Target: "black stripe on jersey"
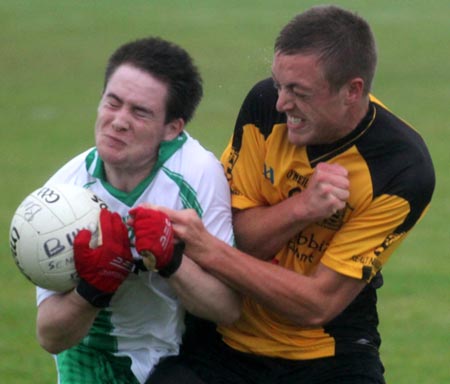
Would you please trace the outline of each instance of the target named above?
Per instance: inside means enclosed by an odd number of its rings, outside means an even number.
[[[412,210],[402,225],[397,229],[397,233],[408,231],[417,221],[431,200],[435,184],[435,174],[432,160],[425,144],[419,133],[382,106],[374,103],[376,116],[373,124],[357,142],[357,148],[367,164],[371,174],[373,189],[373,198],[383,195],[396,195],[410,202]]]
[[[311,167],[314,168],[320,162],[327,161],[346,151],[348,149],[369,129],[373,122],[375,115],[375,108],[371,103],[366,115],[354,130],[344,137],[330,144],[310,145],[306,148]]]
[[[257,83],[250,91],[246,97],[239,112],[236,122],[232,145],[233,150],[239,153],[242,143],[243,127],[248,124],[252,124],[256,126],[264,137],[266,139],[272,131],[273,125],[286,122],[286,114],[280,113],[276,110],[276,104],[278,97],[278,93],[274,86],[272,78],[267,78]]]

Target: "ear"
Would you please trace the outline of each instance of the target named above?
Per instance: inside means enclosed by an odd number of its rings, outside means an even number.
[[[166,141],[170,141],[174,139],[183,131],[185,124],[184,120],[181,118],[176,118],[178,119],[174,119],[165,125],[165,131],[164,140]]]
[[[347,84],[346,99],[348,104],[354,104],[359,102],[364,95],[364,80],[361,78],[357,77],[350,80],[351,81]]]

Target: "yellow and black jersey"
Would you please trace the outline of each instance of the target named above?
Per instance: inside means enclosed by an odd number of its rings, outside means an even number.
[[[332,144],[296,147],[287,140],[286,115],[276,111],[277,92],[270,78],[257,83],[247,96],[239,113],[233,135],[221,158],[231,188],[233,208],[242,209],[275,204],[305,189],[316,165],[320,162],[337,163],[348,169],[350,181],[350,195],[346,208],[329,218],[307,227],[290,240],[274,257],[281,266],[308,276],[319,262],[342,274],[367,281],[368,285],[356,299],[337,317],[323,328],[303,329],[286,324],[275,314],[249,299],[245,299],[243,315],[234,326],[219,328],[227,344],[241,351],[292,359],[306,359],[323,357],[357,350],[358,346],[378,348],[380,342],[377,328],[376,289],[382,285],[381,269],[389,257],[428,208],[435,185],[434,169],[427,147],[418,133],[371,96],[368,114],[349,135]]]

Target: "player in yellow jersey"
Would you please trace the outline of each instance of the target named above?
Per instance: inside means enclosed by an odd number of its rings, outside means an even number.
[[[258,82],[248,94],[239,113],[232,139],[221,158],[231,187],[235,236],[238,249],[230,247],[209,234],[193,212],[167,211],[173,222],[175,231],[186,243],[185,253],[205,269],[245,295],[243,314],[233,326],[219,326],[215,337],[205,341],[206,334],[198,321],[188,326],[183,354],[185,364],[195,370],[205,383],[262,384],[384,383],[384,368],[379,356],[380,336],[378,332],[377,291],[383,284],[381,271],[390,256],[427,210],[435,185],[434,169],[425,143],[417,132],[370,95],[377,57],[374,39],[369,24],[358,15],[334,6],[319,6],[298,15],[283,28],[276,40],[271,78]]]

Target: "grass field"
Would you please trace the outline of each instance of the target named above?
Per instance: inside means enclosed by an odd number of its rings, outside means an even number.
[[[63,162],[93,143],[93,125],[102,84],[103,67],[108,56],[119,44],[138,37],[157,35],[176,42],[188,49],[197,61],[205,81],[205,98],[188,130],[219,156],[230,135],[240,103],[251,85],[260,78],[269,75],[273,41],[280,28],[296,13],[315,3],[310,1],[236,0],[173,0],[99,1],[3,0],[0,4],[0,112],[1,120],[0,139],[1,193],[0,206],[0,280],[3,287],[0,291],[0,383],[44,384],[57,382],[52,358],[39,347],[35,339],[35,299],[33,286],[20,275],[11,258],[8,243],[8,230],[11,217],[18,204],[28,193],[41,185]],[[379,46],[379,67],[373,91],[389,107],[414,125],[427,141],[434,160],[437,174],[437,187],[430,211],[385,267],[385,285],[380,292],[379,308],[383,340],[381,352],[387,371],[388,384],[438,384],[450,382],[450,309],[449,304],[450,282],[450,234],[446,218],[450,216],[450,177],[447,168],[450,164],[450,129],[449,125],[450,95],[450,4],[449,0],[409,1],[348,1],[334,2],[359,12],[372,24]]]

